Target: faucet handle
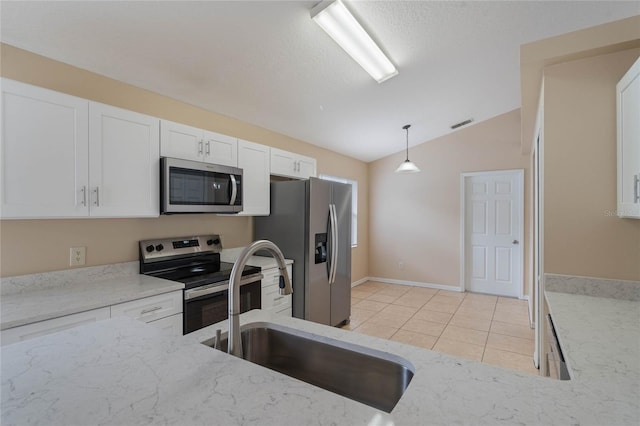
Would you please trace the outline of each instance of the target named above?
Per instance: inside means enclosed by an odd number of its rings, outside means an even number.
[[[287,273],[286,268],[283,273],[286,274],[286,278],[282,273],[279,277],[279,294],[282,295],[288,295],[292,293],[293,292],[291,283]]]

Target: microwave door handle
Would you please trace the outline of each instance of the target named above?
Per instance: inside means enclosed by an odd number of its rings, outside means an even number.
[[[231,194],[230,205],[234,205],[236,200],[237,194],[237,182],[235,177],[236,176],[232,174],[230,175],[231,183]]]

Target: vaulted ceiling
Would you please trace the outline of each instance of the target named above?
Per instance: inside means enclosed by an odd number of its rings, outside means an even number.
[[[521,44],[640,14],[640,6],[634,1],[463,1],[345,1],[346,5],[396,65],[400,74],[378,85],[310,19],[309,12],[317,1],[84,1],[61,2],[3,1],[0,5],[0,37],[3,42],[259,126],[369,162],[403,149],[406,140],[402,125],[411,123],[410,145],[416,145],[451,132],[450,125],[473,117],[474,124],[520,107],[519,48]]]

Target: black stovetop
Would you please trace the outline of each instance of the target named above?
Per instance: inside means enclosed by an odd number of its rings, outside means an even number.
[[[145,269],[140,272],[155,277],[183,283],[185,284],[185,289],[189,289],[215,283],[229,280],[234,263],[221,262],[218,255],[210,255],[198,255],[185,258],[157,262],[147,265],[141,265]],[[252,266],[245,266],[242,273],[243,276],[257,274],[261,272],[261,268]]]

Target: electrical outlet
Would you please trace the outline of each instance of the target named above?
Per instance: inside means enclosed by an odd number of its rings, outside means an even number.
[[[70,261],[69,266],[80,266],[85,265],[86,261],[86,247],[70,247]]]
[[[404,261],[399,261],[398,264],[398,268],[402,270],[405,268],[405,264]]]

